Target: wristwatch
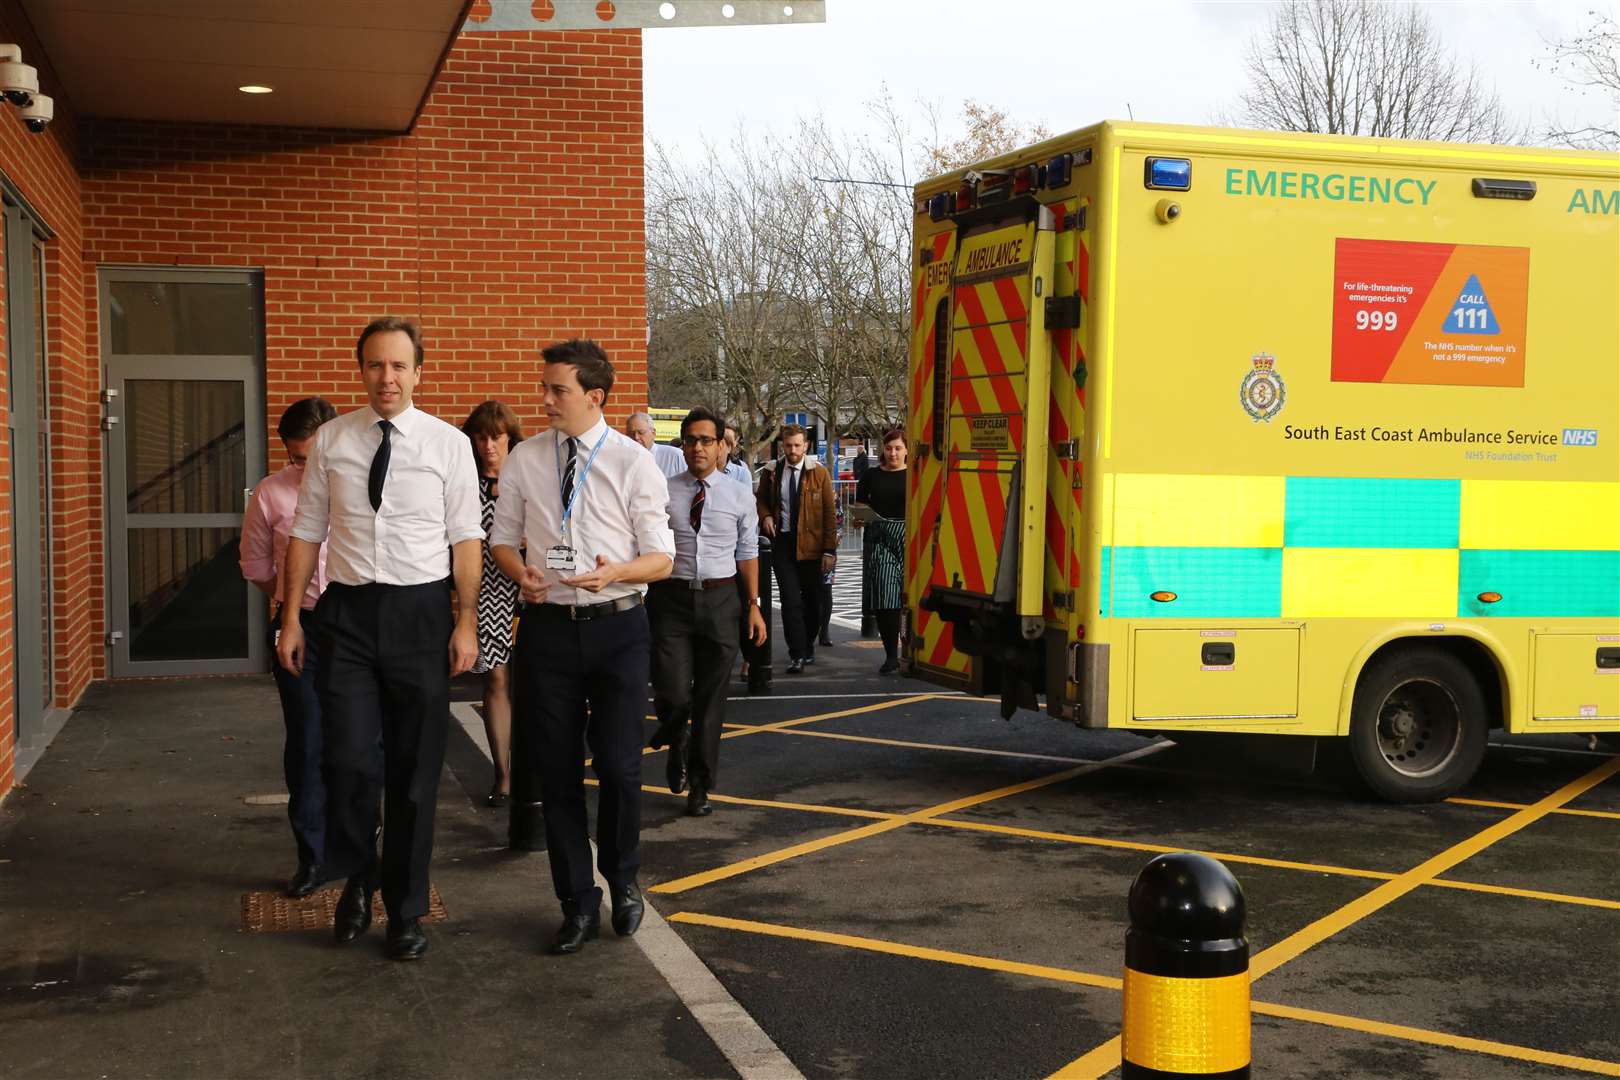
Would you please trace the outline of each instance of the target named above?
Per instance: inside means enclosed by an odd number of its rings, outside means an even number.
[[[756,595],[755,597],[751,598],[749,602],[754,606],[761,606],[761,597]]]

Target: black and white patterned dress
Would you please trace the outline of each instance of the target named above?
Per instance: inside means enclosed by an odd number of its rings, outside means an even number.
[[[514,617],[520,586],[505,575],[496,564],[487,539],[493,524],[497,478],[480,475],[481,519],[486,538],[482,546],[482,577],[478,601],[478,658],[472,670],[476,673],[483,673],[508,662],[513,642]]]

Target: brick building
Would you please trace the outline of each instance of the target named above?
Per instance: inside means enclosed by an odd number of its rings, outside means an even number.
[[[0,472],[0,795],[94,678],[266,670],[263,600],[241,582],[234,560],[245,488],[281,464],[273,424],[288,401],[317,392],[344,409],[362,403],[352,348],[368,318],[389,312],[419,319],[428,345],[419,405],[454,423],[488,396],[507,400],[532,427],[540,418],[537,348],[561,336],[588,335],[604,342],[621,374],[608,410],[617,418],[646,404],[643,251],[641,29],[506,30],[470,0],[392,0],[388,3],[234,0],[227,9],[178,0],[143,3],[0,0],[0,42],[17,43],[57,112],[47,131],[32,134],[16,107],[0,104],[0,184],[5,200],[6,256],[0,269],[0,402],[9,426]],[[275,84],[276,94],[248,96],[237,85]]]

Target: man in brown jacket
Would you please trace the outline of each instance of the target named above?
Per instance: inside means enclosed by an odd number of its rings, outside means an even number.
[[[808,441],[804,427],[794,424],[782,428],[781,438],[784,457],[762,468],[756,496],[761,527],[772,540],[771,562],[779,588],[781,615],[791,657],[787,674],[799,674],[814,661],[813,650],[821,620],[821,577],[834,568],[838,543],[834,489],[829,471],[806,457]]]

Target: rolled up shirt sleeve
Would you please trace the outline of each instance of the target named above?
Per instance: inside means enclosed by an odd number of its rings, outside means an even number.
[[[738,564],[758,557],[758,517],[754,499],[750,497],[743,500],[744,508],[738,519],[738,540],[735,551],[735,558]]]
[[[246,508],[244,515],[240,544],[240,568],[245,579],[252,582],[268,581],[278,576],[275,562],[272,530],[262,508],[259,492],[255,491]]]
[[[289,536],[311,543],[320,544],[327,540],[329,523],[329,479],[327,471],[325,447],[332,428],[324,424],[317,434],[314,446],[310,452],[301,480],[294,521]]]
[[[524,533],[526,498],[524,488],[524,469],[523,458],[511,454],[502,466],[498,480],[499,490],[488,540],[491,547],[499,545],[521,550]]]
[[[629,474],[627,507],[636,541],[638,555],[657,553],[666,555],[673,562],[675,555],[674,533],[670,525],[668,481],[650,454],[637,459]]]
[[[465,438],[458,438],[452,444],[449,472],[445,480],[445,516],[448,543],[452,545],[471,539],[484,540],[485,534],[482,526],[477,469],[473,459],[470,441]]]

